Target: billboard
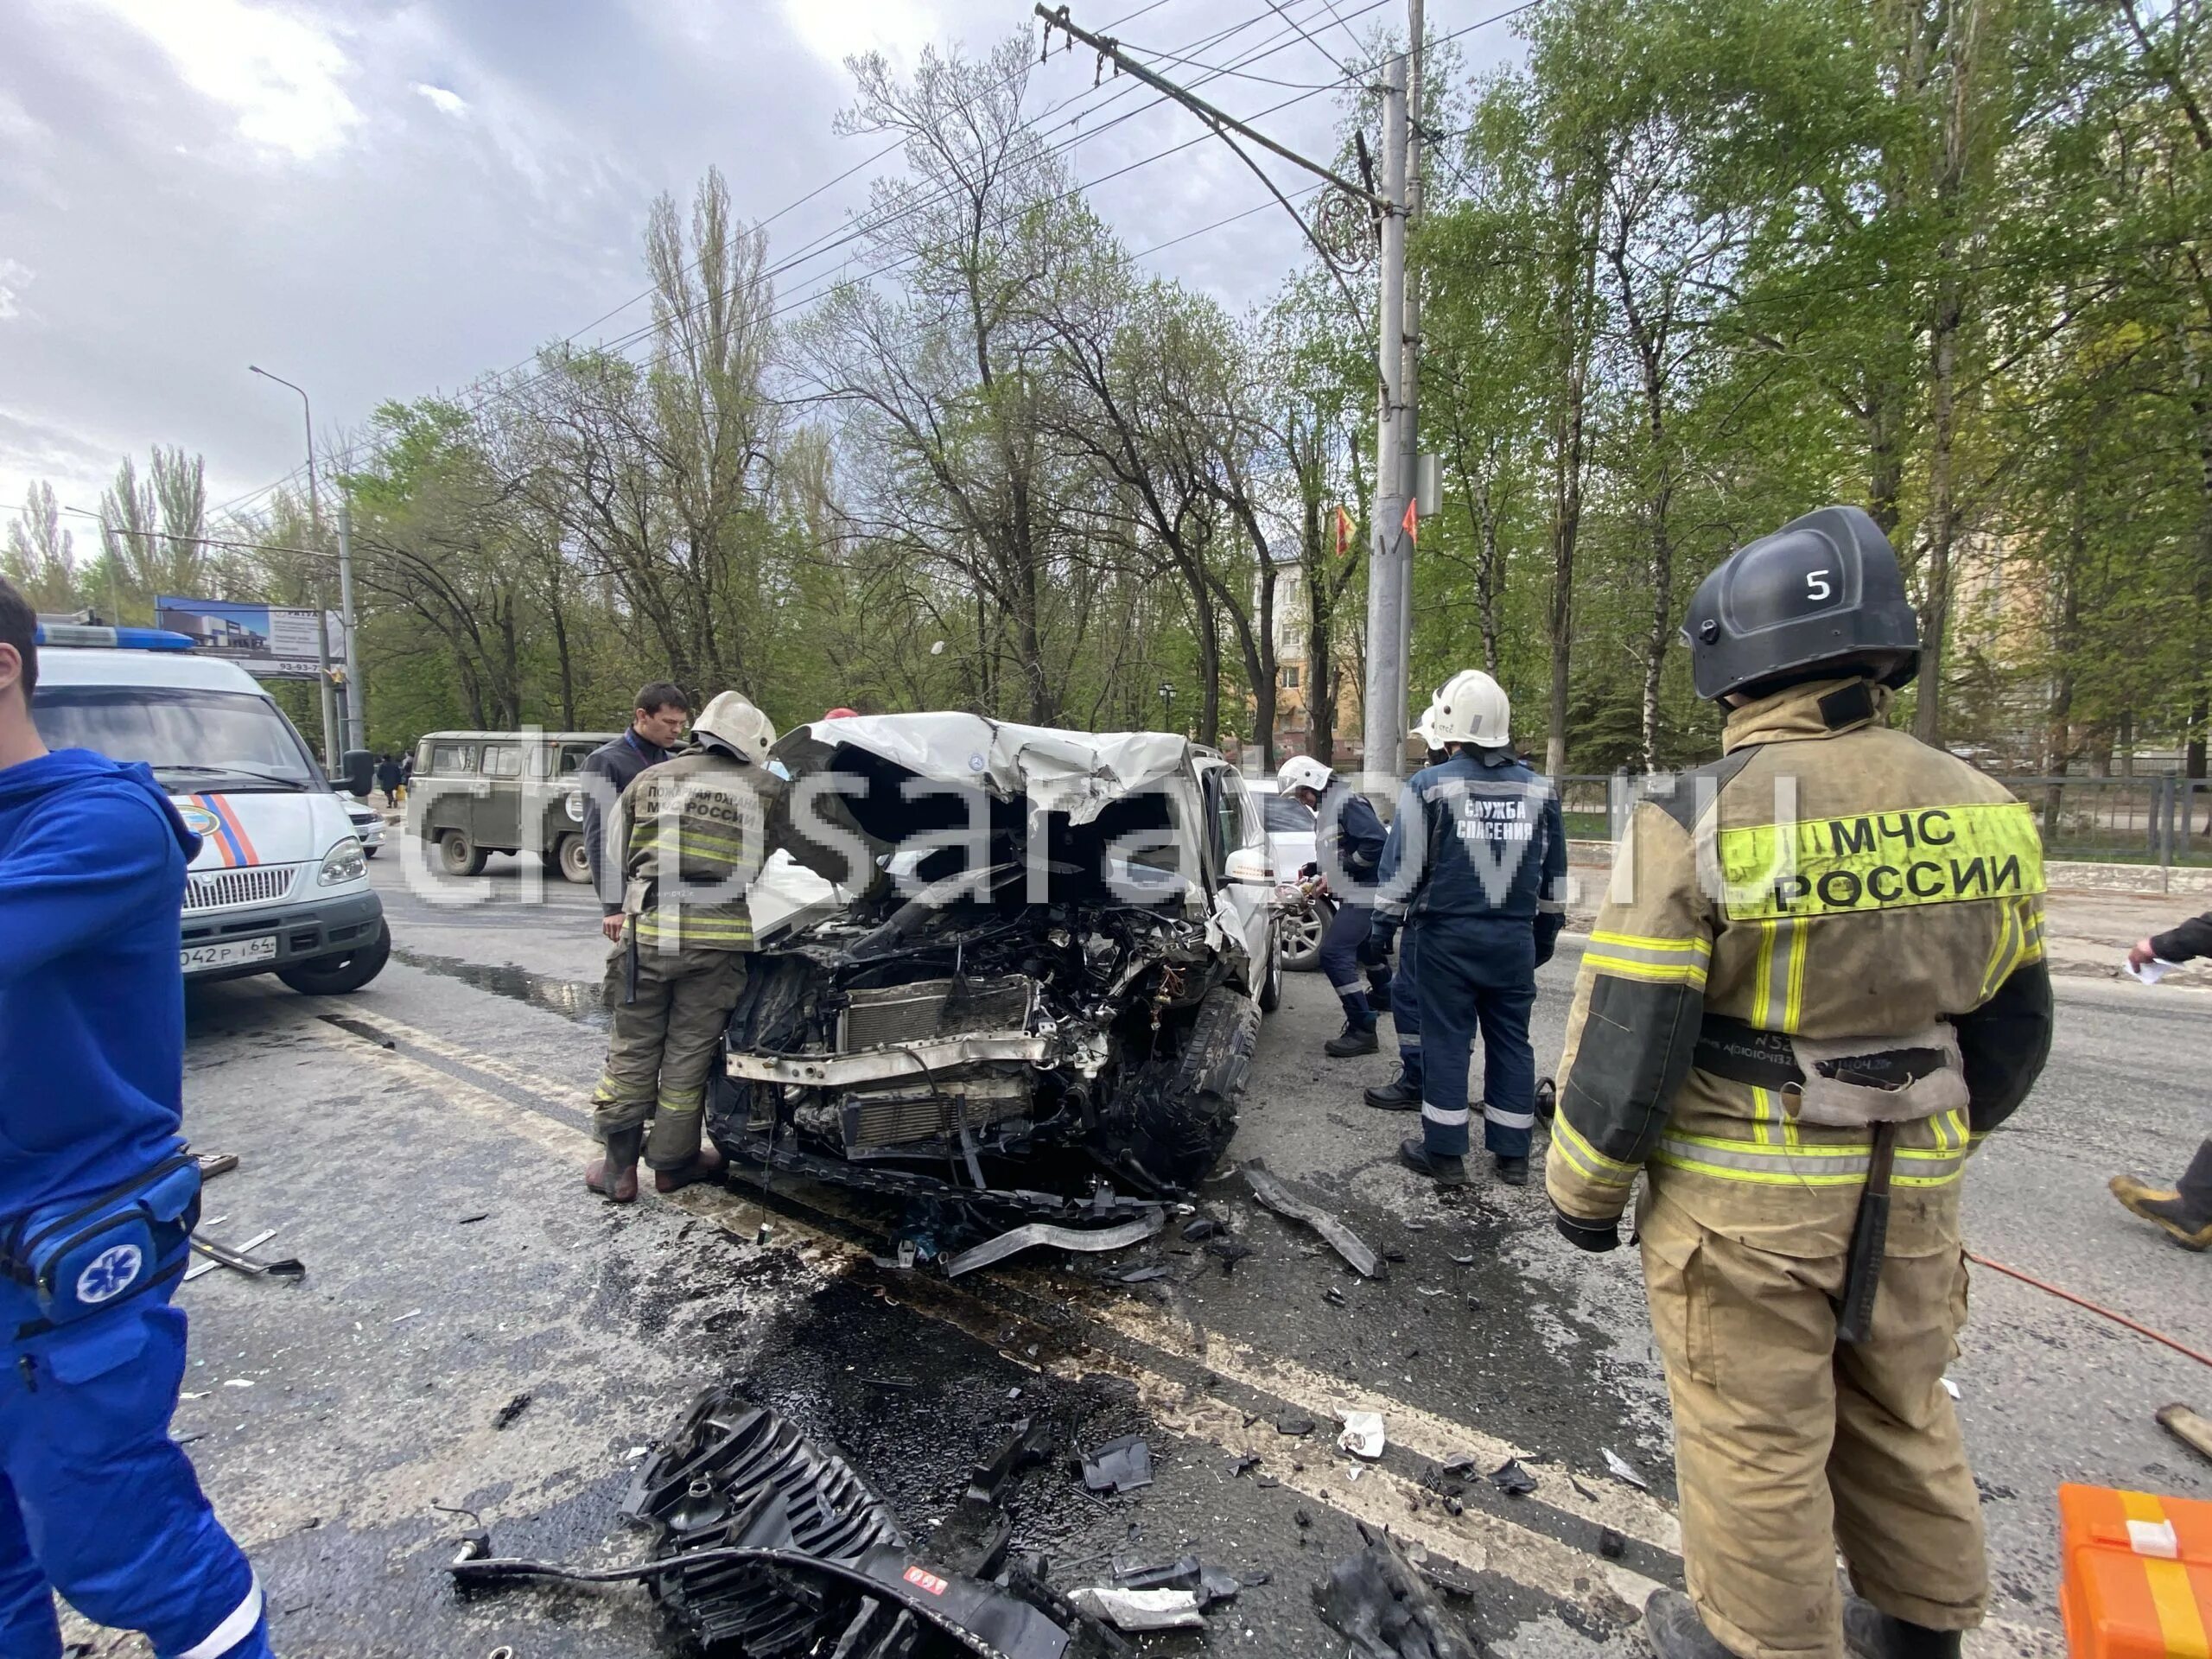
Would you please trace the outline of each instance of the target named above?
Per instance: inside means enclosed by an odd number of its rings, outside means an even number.
[[[283,608],[258,603],[162,596],[156,598],[156,626],[189,636],[200,652],[236,662],[256,677],[315,679],[321,671],[316,610],[309,608]],[[329,658],[334,666],[343,664],[345,639],[340,613],[327,612]]]

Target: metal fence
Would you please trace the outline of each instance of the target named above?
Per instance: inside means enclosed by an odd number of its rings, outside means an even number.
[[[2047,856],[2055,860],[2212,867],[2212,782],[2162,773],[2121,777],[2001,777],[1997,780],[2037,811]],[[1612,775],[1569,775],[1559,780],[1561,804],[1570,839],[1616,840],[1630,807],[1649,787],[1646,778],[1624,772]]]

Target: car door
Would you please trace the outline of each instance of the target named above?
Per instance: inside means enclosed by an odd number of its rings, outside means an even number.
[[[511,852],[520,849],[520,815],[523,788],[523,748],[519,740],[486,742],[482,746],[480,771],[487,787],[475,806],[475,844],[485,849]]]
[[[1235,909],[1249,957],[1263,974],[1272,953],[1272,934],[1275,921],[1274,891],[1278,878],[1261,807],[1238,772],[1224,766],[1221,822],[1229,849],[1224,863],[1230,906]]]

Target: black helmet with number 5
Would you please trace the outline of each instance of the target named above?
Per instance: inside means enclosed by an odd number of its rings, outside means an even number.
[[[1894,688],[1906,685],[1919,671],[1920,646],[1917,620],[1892,546],[1868,514],[1854,505],[1818,509],[1735,550],[1700,583],[1688,609],[1681,636],[1692,652],[1695,690],[1708,701],[1738,691],[1779,690],[1783,684],[1818,677],[1821,671],[1863,671]]]

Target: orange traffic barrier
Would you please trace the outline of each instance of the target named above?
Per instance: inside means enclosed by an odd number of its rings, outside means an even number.
[[[2060,1605],[2071,1659],[2212,1659],[2212,1503],[2070,1484],[2058,1489],[2063,1565]]]

